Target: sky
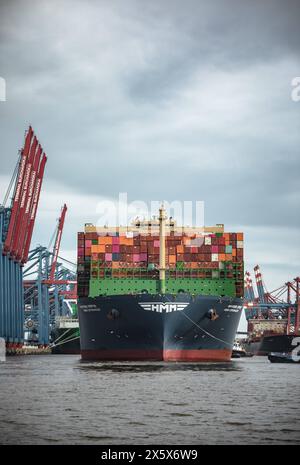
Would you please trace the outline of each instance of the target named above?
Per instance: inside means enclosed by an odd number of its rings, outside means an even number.
[[[25,130],[31,124],[48,157],[40,204],[32,244],[48,245],[63,203],[69,205],[60,255],[76,260],[76,234],[88,222],[99,222],[99,202],[118,199],[119,192],[126,192],[130,201],[204,201],[206,225],[224,223],[226,231],[245,231],[245,267],[253,273],[253,267],[259,262],[268,291],[299,275],[300,191],[299,175],[300,161],[300,102],[292,99],[292,80],[300,74],[300,1],[256,0],[249,2],[229,0],[171,0],[79,0],[0,0],[0,76],[6,81],[6,101],[0,101],[0,202],[2,202],[23,143]]]

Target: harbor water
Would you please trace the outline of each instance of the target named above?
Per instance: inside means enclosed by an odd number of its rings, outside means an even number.
[[[93,363],[81,362],[78,355],[9,356],[6,361],[0,364],[0,444],[135,444],[192,445],[211,444],[300,444],[300,390],[299,385],[300,373],[298,364],[271,364],[266,357],[256,357],[244,359],[236,359],[224,364],[144,363],[136,362]]]

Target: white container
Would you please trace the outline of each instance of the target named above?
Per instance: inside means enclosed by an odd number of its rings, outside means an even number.
[[[213,253],[212,256],[212,261],[218,261],[219,260],[218,255],[220,254]]]
[[[211,245],[211,237],[205,237],[205,243],[204,241],[205,245]]]
[[[243,241],[237,241],[237,248],[243,248]]]

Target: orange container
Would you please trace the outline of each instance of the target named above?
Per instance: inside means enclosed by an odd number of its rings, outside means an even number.
[[[99,237],[98,238],[98,243],[99,245],[108,244],[112,244],[112,238],[113,240],[112,236],[101,236]]]
[[[237,233],[237,240],[239,241],[243,241],[243,235],[244,237],[243,233]]]
[[[176,250],[178,255],[179,254],[183,254],[184,252],[184,246],[182,245],[177,245]]]
[[[124,238],[122,243],[128,246],[133,246],[134,243],[133,238],[128,238],[126,237]]]
[[[226,256],[226,261],[228,261],[232,260],[232,254],[225,254]]]
[[[232,249],[232,256],[235,257],[236,257],[236,249]]]
[[[226,254],[219,254],[219,261],[225,261],[226,259]]]
[[[176,262],[176,255],[169,255],[169,264],[175,264]]]

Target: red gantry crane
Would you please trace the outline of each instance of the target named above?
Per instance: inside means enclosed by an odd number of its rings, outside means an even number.
[[[20,152],[18,162],[3,203],[0,207],[0,255],[2,255],[0,262],[0,337],[5,338],[7,350],[14,351],[18,346],[22,346],[24,338],[24,305],[22,276],[23,270],[23,265],[27,262],[29,249],[35,222],[46,162],[47,158],[30,125],[25,134],[24,145]],[[10,206],[6,208],[6,204],[13,186],[14,188]]]
[[[16,262],[23,264],[27,261],[29,249],[33,231],[42,183],[44,174],[44,170],[47,158],[33,131],[31,125],[26,133],[24,146],[21,152],[16,183],[12,201],[11,212],[6,236],[3,248],[3,253],[7,255]]]

